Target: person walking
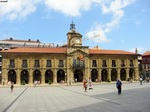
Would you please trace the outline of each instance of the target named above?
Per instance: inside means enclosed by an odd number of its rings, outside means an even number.
[[[85,78],[83,82],[83,87],[85,91],[83,92],[87,92],[87,84],[88,86],[87,81]]]
[[[90,77],[89,79],[89,90],[93,89],[92,85],[92,81]]]
[[[118,79],[116,83],[116,86],[118,90],[118,95],[122,94],[121,93],[122,84],[121,80]]]
[[[11,82],[11,86],[10,89],[11,87],[11,92],[13,92],[14,86],[14,82]]]
[[[140,77],[140,85],[142,85],[142,81],[143,81],[142,77]]]

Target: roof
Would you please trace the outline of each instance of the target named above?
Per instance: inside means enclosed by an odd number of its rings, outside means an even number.
[[[66,53],[67,55],[67,47],[17,47],[19,48],[10,49],[2,51],[0,52],[5,53]],[[94,49],[89,49],[89,54],[106,54],[121,55],[140,55],[132,52],[130,52],[119,50],[110,50]]]
[[[118,50],[109,50],[95,49],[89,49],[89,54],[111,54],[124,55],[140,55],[138,54],[134,54],[136,53],[126,51]]]
[[[4,52],[9,53],[67,53],[67,49],[62,47],[58,47],[52,48],[48,47],[50,48],[46,47],[47,48],[41,47],[35,47],[37,48],[33,47],[17,47],[19,48],[10,49],[2,51],[2,53],[6,53]]]
[[[150,56],[150,51],[146,51],[142,56]]]

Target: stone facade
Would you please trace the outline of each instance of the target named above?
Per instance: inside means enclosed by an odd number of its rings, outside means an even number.
[[[138,67],[138,54],[124,51],[116,50],[109,50],[95,49],[91,49],[87,46],[82,46],[82,36],[74,30],[76,29],[71,29],[67,34],[68,44],[60,47],[60,46],[53,48],[50,47],[46,48],[37,47],[35,48],[28,47],[12,49],[1,52],[2,56],[2,76],[3,82],[13,81],[14,83],[19,85],[24,82],[27,84],[33,84],[36,79],[42,84],[44,84],[52,82],[53,84],[60,83],[73,82],[77,78],[77,82],[81,82],[84,78],[88,79],[91,78],[93,82],[100,81],[115,81],[118,79],[125,81],[129,78],[133,80],[138,80],[139,76]]]

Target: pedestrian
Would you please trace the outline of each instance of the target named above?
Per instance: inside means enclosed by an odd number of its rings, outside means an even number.
[[[92,85],[92,81],[90,77],[89,79],[89,90],[93,89]]]
[[[14,82],[11,82],[11,86],[10,89],[11,87],[11,92],[13,92],[14,86]]]
[[[122,94],[121,93],[122,84],[121,80],[118,79],[116,83],[116,86],[118,90],[118,95]]]
[[[87,80],[85,78],[83,81],[83,87],[85,91],[83,92],[87,92],[87,85],[88,87]]]
[[[140,77],[140,85],[142,85],[142,81],[143,81],[142,77]]]
[[[37,84],[37,80],[35,80],[34,82],[34,86],[35,88]]]
[[[147,79],[147,83],[149,83],[149,76]]]

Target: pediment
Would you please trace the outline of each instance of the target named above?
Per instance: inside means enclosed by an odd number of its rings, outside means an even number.
[[[80,57],[84,56],[84,57],[88,55],[89,54],[88,51],[89,53],[88,49],[84,50],[83,50],[79,48],[77,49],[68,49],[68,55],[73,55],[71,56],[78,58],[76,57]]]

